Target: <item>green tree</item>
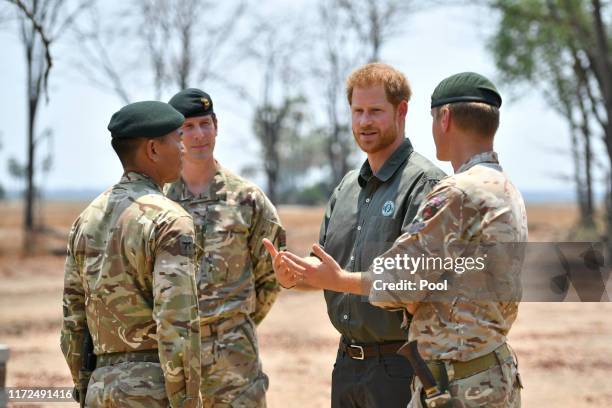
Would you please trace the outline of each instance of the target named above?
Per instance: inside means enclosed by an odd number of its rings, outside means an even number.
[[[314,165],[322,165],[320,153],[323,141],[318,132],[309,133],[305,130],[306,118],[306,98],[299,97],[286,97],[277,105],[270,103],[256,107],[253,123],[253,131],[260,144],[263,156],[262,165],[266,177],[268,194],[271,201],[275,203],[296,201],[292,199],[299,192],[304,180]]]
[[[589,227],[593,225],[594,144],[599,137],[607,151],[607,162],[604,166],[606,175],[612,168],[612,62],[610,4],[595,0],[492,0],[487,3],[502,14],[500,23],[489,45],[503,79],[512,84],[528,84],[541,90],[550,104],[567,120],[572,140],[574,165],[574,179],[579,199],[582,226]],[[607,241],[612,255],[612,208],[607,205]],[[606,176],[606,184],[611,180]]]

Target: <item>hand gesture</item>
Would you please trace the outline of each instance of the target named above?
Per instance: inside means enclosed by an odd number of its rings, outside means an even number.
[[[271,241],[267,239],[263,239],[263,243],[273,260],[273,267],[276,278],[282,287],[288,289],[293,287],[302,280],[302,275],[290,269],[283,258],[284,252],[280,252],[276,249]]]
[[[302,258],[290,252],[283,252],[283,260],[291,272],[302,279],[308,285],[323,289],[338,290],[343,271],[336,261],[317,244],[313,244],[313,253],[321,260],[313,263],[312,258]]]

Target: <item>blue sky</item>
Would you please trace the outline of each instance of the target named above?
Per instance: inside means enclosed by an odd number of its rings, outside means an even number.
[[[493,79],[504,97],[501,124],[496,140],[496,148],[503,166],[519,189],[527,191],[568,190],[572,185],[555,177],[560,173],[570,174],[571,166],[568,156],[554,152],[566,150],[569,154],[569,137],[565,122],[550,109],[537,91],[528,93],[519,99],[512,98],[511,90],[498,81],[495,67],[485,48],[485,40],[495,21],[480,26],[469,10],[464,8],[437,8],[413,15],[407,19],[401,34],[392,39],[383,49],[382,60],[395,66],[407,75],[413,88],[413,98],[409,106],[406,133],[418,151],[435,162],[435,151],[431,135],[431,119],[429,111],[429,100],[432,90],[442,78],[461,71],[477,71]],[[110,146],[110,137],[106,128],[109,118],[123,104],[116,96],[96,88],[67,68],[70,49],[57,47],[55,51],[55,66],[50,83],[50,104],[41,106],[37,129],[50,128],[54,131],[54,168],[44,181],[45,189],[103,189],[117,181],[121,173],[120,164]],[[20,184],[8,176],[6,162],[11,155],[21,160],[25,157],[26,113],[24,56],[15,29],[5,27],[0,33],[0,44],[5,62],[0,65],[0,88],[3,96],[0,100],[0,129],[3,148],[0,152],[0,182],[10,189],[21,188]],[[213,86],[207,89],[212,95],[220,122],[220,131],[215,154],[223,165],[236,171],[254,160],[259,151],[250,127],[251,111],[247,106],[243,106],[236,96]],[[144,90],[138,97],[150,98],[154,91]],[[452,172],[449,164],[437,162],[445,171]],[[604,151],[598,143],[597,151]]]

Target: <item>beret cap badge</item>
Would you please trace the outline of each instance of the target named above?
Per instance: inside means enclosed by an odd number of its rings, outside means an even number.
[[[188,88],[179,92],[172,97],[168,103],[181,113],[187,118],[210,115],[214,116],[213,101],[209,94],[197,88]]]
[[[200,99],[203,105],[205,110],[208,110],[210,106],[210,102],[207,97],[203,97]]]

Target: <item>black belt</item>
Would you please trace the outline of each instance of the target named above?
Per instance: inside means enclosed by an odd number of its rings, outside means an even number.
[[[345,343],[341,339],[339,349],[353,359],[358,360],[363,360],[368,358],[377,357],[385,355],[395,355],[405,342],[403,341],[383,343],[363,344],[355,344]]]

